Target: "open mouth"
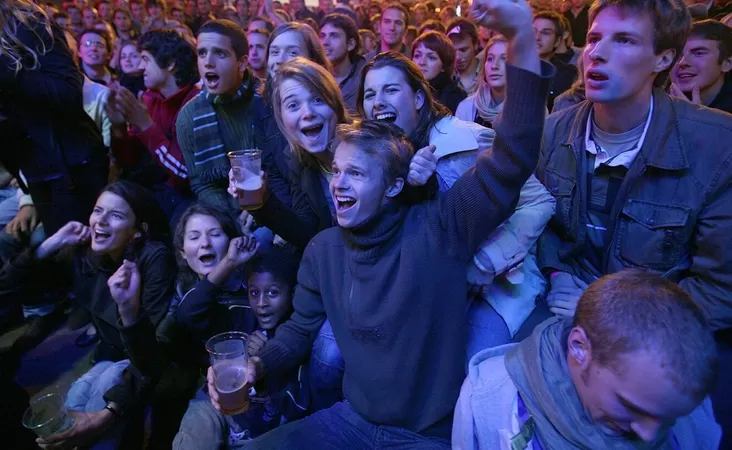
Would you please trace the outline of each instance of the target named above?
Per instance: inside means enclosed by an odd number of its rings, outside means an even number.
[[[269,312],[265,313],[259,312],[257,314],[257,318],[262,322],[268,322],[273,318],[274,314],[274,313]]]
[[[385,121],[391,123],[393,123],[396,119],[396,113],[387,112],[386,113],[382,113],[376,114],[375,119],[381,121]]]
[[[684,74],[679,74],[678,77],[680,79],[690,79],[695,77],[697,75],[693,74],[690,74],[686,73]]]
[[[587,74],[587,78],[590,80],[597,81],[604,81],[609,80],[607,76],[601,73],[593,71],[589,71]]]
[[[317,125],[313,125],[302,128],[301,131],[306,137],[310,138],[314,138],[320,135],[320,134],[323,129],[323,124],[315,124]]]
[[[356,203],[356,199],[346,196],[336,196],[336,205],[338,211],[345,211],[353,207]]]
[[[217,85],[220,79],[219,75],[212,72],[208,72],[204,74],[204,78],[206,82],[207,86],[213,86]]]
[[[111,233],[104,231],[98,230],[94,230],[94,240],[97,241],[103,241],[111,237]]]
[[[200,256],[199,257],[199,261],[205,265],[210,265],[217,261],[215,260],[217,259],[215,254],[205,254]]]

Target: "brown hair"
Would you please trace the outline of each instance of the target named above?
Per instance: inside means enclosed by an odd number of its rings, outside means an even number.
[[[450,75],[454,72],[455,68],[456,51],[452,41],[447,38],[443,33],[436,31],[430,31],[421,35],[413,42],[411,50],[411,57],[414,58],[414,53],[418,46],[422,45],[428,49],[436,52],[441,60],[443,67],[443,71]]]
[[[682,54],[684,46],[690,31],[691,17],[683,0],[596,0],[589,9],[589,23],[590,27],[600,12],[608,7],[616,7],[625,11],[637,14],[647,13],[650,17],[654,28],[654,51],[656,55],[666,50],[671,49],[675,51],[675,56],[668,69],[658,75],[654,81],[654,86],[661,86],[665,83],[668,73],[678,60]]]
[[[659,358],[670,379],[679,390],[696,398],[705,397],[713,384],[716,364],[716,350],[712,332],[706,323],[701,311],[687,292],[676,284],[653,273],[632,269],[628,269],[604,277],[589,286],[579,301],[574,318],[574,326],[582,328],[590,340],[593,362],[616,371],[621,370],[619,358],[623,355],[638,351],[646,351]]]
[[[371,157],[379,158],[383,162],[384,180],[388,184],[393,183],[399,177],[406,179],[411,159],[414,153],[413,147],[402,130],[398,126],[382,121],[369,120],[358,123],[341,125],[337,128],[337,144],[348,143],[353,145]]]
[[[418,125],[410,136],[410,141],[419,148],[426,146],[429,138],[429,131],[436,122],[446,116],[452,115],[448,109],[436,101],[429,83],[415,63],[401,53],[390,51],[379,54],[365,65],[361,73],[357,103],[357,109],[360,116],[365,118],[365,112],[363,108],[365,81],[367,74],[372,70],[387,67],[394,67],[402,72],[407,82],[414,92],[422,91],[425,98],[424,104],[419,111]]]
[[[407,8],[403,4],[396,2],[391,2],[384,6],[382,9],[381,17],[383,18],[384,13],[386,10],[393,9],[399,10],[402,13],[405,27],[409,24],[409,12]]]
[[[352,39],[354,40],[355,44],[354,48],[348,53],[349,61],[353,63],[357,60],[361,49],[361,41],[357,25],[352,18],[344,14],[337,13],[333,13],[325,16],[320,23],[320,29],[329,24],[334,27],[343,30],[347,43]]]
[[[315,62],[302,57],[297,57],[280,65],[272,83],[274,87],[272,94],[272,101],[276,123],[287,139],[293,155],[300,164],[314,168],[319,168],[318,163],[314,156],[297,144],[293,138],[286,132],[282,122],[282,100],[281,93],[279,88],[285,80],[292,79],[303,84],[320,95],[328,106],[334,111],[339,124],[345,124],[351,122],[345,106],[340,87],[329,71]]]
[[[444,33],[446,32],[445,26],[437,20],[433,19],[428,19],[419,27],[418,31],[418,35],[422,35],[424,33],[428,31],[438,31]]]
[[[718,61],[720,64],[726,59],[732,56],[732,28],[716,20],[710,19],[694,22],[691,27],[690,36],[696,37],[709,40],[716,41],[718,45],[719,55]]]
[[[459,39],[469,38],[475,46],[479,41],[477,29],[474,23],[467,19],[460,17],[456,17],[449,22],[447,26],[447,31],[446,35],[452,40]]]
[[[23,0],[1,0],[0,5],[0,56],[10,59],[10,65],[16,74],[22,69],[34,70],[39,67],[38,57],[47,53],[53,45],[52,41],[54,37],[50,18],[43,8],[31,1]],[[28,45],[22,42],[17,35],[19,26],[25,27],[35,35],[35,44]],[[42,29],[48,34],[49,39],[44,39],[37,30],[36,23],[41,25]]]
[[[330,71],[331,66],[325,54],[324,50],[317,34],[309,25],[298,22],[288,22],[277,27],[271,34],[269,38],[266,51],[268,56],[271,44],[277,37],[287,32],[292,31],[298,33],[302,38],[305,44],[308,54],[309,59]]]

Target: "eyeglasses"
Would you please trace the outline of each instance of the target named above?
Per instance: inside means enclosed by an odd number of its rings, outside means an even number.
[[[82,43],[84,47],[88,48],[90,47],[105,48],[106,46],[103,42],[97,41],[87,40]]]

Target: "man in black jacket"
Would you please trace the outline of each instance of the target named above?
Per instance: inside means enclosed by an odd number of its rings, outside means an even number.
[[[327,316],[345,363],[344,388],[345,402],[279,428],[250,443],[251,448],[371,448],[399,443],[404,448],[449,448],[454,405],[464,376],[465,316],[468,263],[483,240],[507,217],[517,201],[520,189],[535,167],[545,111],[545,97],[552,68],[539,60],[530,27],[531,9],[523,0],[476,0],[472,5],[482,24],[500,30],[508,39],[507,77],[510,81],[493,151],[481,153],[475,166],[437,201],[409,205],[401,195],[413,151],[401,130],[382,121],[367,121],[360,125],[343,127],[335,154],[330,192],[336,203],[338,226],[320,233],[308,244],[300,270],[292,317],[249,363],[248,381],[290,370],[310,354],[313,337]],[[209,394],[217,401],[216,391]]]
[[[545,60],[550,62],[555,67],[557,72],[551,86],[548,101],[548,110],[552,110],[555,99],[570,88],[574,82],[578,74],[576,66],[565,63],[560,58],[556,56],[556,52],[562,41],[565,31],[562,19],[557,13],[546,11],[535,14],[533,22],[536,42],[540,57]]]

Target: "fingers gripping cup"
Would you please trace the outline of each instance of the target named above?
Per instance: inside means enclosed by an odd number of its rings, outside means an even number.
[[[234,182],[239,192],[239,205],[242,210],[255,210],[262,207],[264,200],[264,188],[261,175],[261,150],[255,149],[232,151],[227,154],[232,168]]]
[[[62,433],[71,429],[74,424],[74,418],[69,414],[64,406],[64,402],[63,397],[57,394],[52,393],[41,396],[33,401],[23,415],[22,422],[23,426],[31,430],[38,436],[42,438]]]
[[[216,390],[219,394],[219,403],[222,414],[233,415],[246,411],[249,407],[249,400],[247,378],[248,355],[246,350],[248,337],[246,333],[236,332],[226,332],[214,336],[207,341],[206,348],[210,356],[210,361],[214,373]]]

